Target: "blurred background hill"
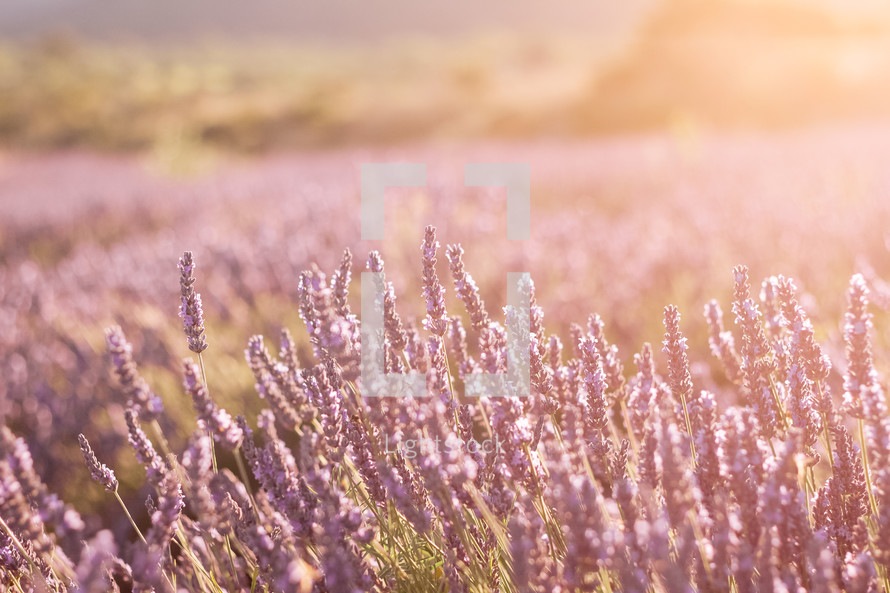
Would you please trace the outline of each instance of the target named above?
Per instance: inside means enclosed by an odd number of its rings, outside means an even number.
[[[762,0],[733,1],[693,0],[670,0],[653,12],[639,31],[635,43],[592,84],[578,111],[586,131],[619,130],[650,127],[685,119],[717,127],[783,127],[851,118],[886,117],[890,111],[890,30],[886,16],[878,11],[830,10],[831,6]]]
[[[272,150],[481,138],[570,137],[670,129],[773,129],[856,120],[888,119],[890,115],[890,10],[871,0],[805,2],[788,0],[635,0],[619,3],[572,0],[555,8],[536,2],[434,3],[388,0],[360,10],[345,0],[323,3],[263,1],[115,2],[104,0],[14,0],[0,4],[0,143],[8,149],[51,149],[81,147],[110,151],[150,151],[168,160],[199,151],[265,152]]]

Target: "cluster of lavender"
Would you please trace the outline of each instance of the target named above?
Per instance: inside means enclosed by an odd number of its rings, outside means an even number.
[[[648,342],[635,357],[637,373],[628,373],[598,314],[571,326],[567,346],[558,335],[548,335],[532,282],[519,285],[530,306],[506,307],[502,323],[486,309],[457,244],[445,248],[456,295],[467,311],[450,316],[436,266],[439,247],[434,227],[427,227],[422,246],[422,291],[428,316],[420,323],[399,317],[393,285],[381,282],[386,372],[427,376],[428,398],[362,398],[360,322],[349,306],[352,255],[347,251],[330,281],[317,266],[301,274],[296,294],[309,341],[299,342],[285,329],[275,356],[260,335],[250,339],[245,355],[265,407],[254,422],[232,416],[213,399],[202,369],[207,343],[191,252],[180,259],[183,328],[190,348],[200,359],[183,362],[183,384],[194,405],[198,424],[181,455],[172,454],[162,428],[163,405],[138,372],[131,347],[118,326],[107,330],[106,343],[124,402],[127,436],[150,489],[147,529],[140,529],[118,492],[119,480],[81,434],[80,447],[90,475],[116,499],[133,528],[124,540],[103,529],[84,542],[88,530],[77,512],[52,494],[36,473],[26,444],[4,427],[0,439],[0,576],[6,589],[18,591],[310,591],[324,593],[371,591],[538,591],[867,592],[890,589],[890,416],[870,345],[869,289],[861,274],[851,278],[844,327],[846,358],[842,394],[832,394],[833,371],[791,278],[769,277],[755,300],[745,266],[733,269],[735,330],[727,328],[716,300],[705,306],[712,355],[722,363],[726,381],[718,390],[696,387],[679,309],[664,308],[663,375],[657,372],[658,353]],[[529,352],[517,354],[530,369],[531,397],[465,397],[470,373],[507,373],[517,330],[529,327]],[[366,268],[383,275],[383,257],[372,251]]]
[[[123,481],[122,497],[133,496],[128,477],[138,473],[128,454],[122,419],[129,400],[158,417],[176,451],[185,448],[191,402],[162,395],[181,381],[182,336],[170,330],[171,311],[182,312],[182,283],[170,280],[170,261],[177,262],[186,243],[200,254],[201,310],[216,326],[206,337],[214,355],[204,358],[211,376],[241,356],[251,332],[265,334],[270,345],[282,324],[294,328],[302,272],[315,260],[331,276],[344,246],[357,255],[376,247],[359,240],[359,217],[341,214],[360,211],[359,178],[350,174],[357,154],[349,150],[261,159],[244,167],[226,167],[201,180],[148,179],[131,165],[82,155],[8,162],[14,173],[0,189],[8,198],[0,222],[0,417],[25,439],[48,487],[68,499],[82,492],[84,483],[69,479],[70,445],[82,431],[113,462]],[[818,311],[804,298],[801,305],[817,315],[817,330],[842,318],[843,299],[837,298],[854,267],[863,271],[877,307],[890,310],[890,288],[875,279],[890,276],[883,236],[890,224],[885,161],[890,135],[871,127],[760,139],[712,138],[703,152],[693,155],[669,139],[626,139],[614,142],[498,146],[499,158],[528,163],[535,173],[535,195],[548,196],[548,204],[533,202],[535,240],[515,245],[502,231],[505,199],[499,192],[465,187],[459,172],[466,162],[491,160],[485,149],[467,146],[460,150],[412,147],[410,159],[429,164],[429,188],[404,200],[428,209],[399,209],[396,228],[416,228],[422,219],[435,220],[442,236],[459,237],[467,254],[472,254],[472,278],[451,276],[448,268],[459,252],[439,249],[436,271],[447,287],[448,314],[454,316],[453,296],[478,288],[489,303],[503,300],[504,269],[527,270],[538,283],[536,297],[547,306],[547,329],[567,337],[569,323],[595,311],[608,321],[608,335],[628,369],[641,342],[653,339],[657,318],[652,314],[669,301],[680,307],[691,348],[701,350],[706,329],[704,317],[686,314],[726,289],[727,253],[746,261],[757,274],[784,270],[820,300]],[[389,232],[387,268],[402,318],[425,316],[425,300],[418,299],[419,252],[412,233]],[[131,372],[122,365],[120,377],[108,372],[106,358],[99,356],[104,327],[121,326],[149,390],[136,379],[122,398],[119,385]],[[257,409],[239,407],[251,376],[245,369],[232,371],[240,388],[211,391],[221,405],[254,416]],[[692,358],[691,374],[697,387],[720,392],[723,373]],[[464,327],[474,343],[488,318],[464,316],[442,339],[456,339]],[[833,345],[825,352],[837,361],[843,356],[839,332],[816,333]],[[57,169],[61,181],[48,188],[42,167]],[[81,509],[87,517],[98,511],[98,496]],[[842,393],[838,372],[829,379],[836,393]],[[856,208],[848,207],[851,187],[856,189]],[[350,324],[340,321],[341,334],[349,338]],[[198,305],[186,295],[186,315]],[[298,351],[307,347],[296,331]],[[728,329],[732,312],[724,305]],[[875,352],[884,360],[883,341]],[[872,274],[859,257],[876,267]]]

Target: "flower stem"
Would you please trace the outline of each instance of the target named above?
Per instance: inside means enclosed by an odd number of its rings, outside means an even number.
[[[114,490],[114,495],[117,500],[124,511],[126,515],[137,534],[140,540],[145,544],[147,544],[146,540],[142,533],[139,529],[129,511],[126,505],[120,496],[117,489]]]
[[[218,465],[217,458],[215,451],[214,435],[211,433],[210,443],[212,467],[214,474],[218,474]],[[209,389],[206,376],[205,367],[202,354],[198,352],[198,357],[203,383],[208,396],[209,398]]]
[[[864,470],[870,507],[873,514],[876,518],[878,515],[877,505],[873,492],[868,459],[868,450],[864,432],[864,421],[860,418],[858,421],[859,436],[861,448],[862,459]]]
[[[685,394],[681,393],[681,399],[687,430],[689,437],[690,448],[693,464],[696,464],[696,453],[694,441],[694,437],[689,416],[686,398]]]

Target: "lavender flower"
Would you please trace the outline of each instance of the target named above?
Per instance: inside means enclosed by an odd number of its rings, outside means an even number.
[[[759,488],[766,478],[763,467],[765,458],[758,437],[759,430],[756,415],[748,408],[729,408],[721,420],[722,429],[727,435],[719,451],[721,459],[721,475],[725,481],[737,504],[737,519],[739,526],[739,535],[747,545],[748,552],[753,554],[762,530]]]
[[[113,326],[105,330],[106,346],[123,392],[128,400],[127,405],[136,407],[145,420],[150,421],[156,418],[163,413],[163,405],[161,399],[153,393],[144,379],[139,374],[132,356],[133,351],[132,346],[126,339],[120,326]]]
[[[586,338],[581,341],[582,382],[584,387],[585,421],[590,430],[602,431],[608,425],[607,406],[605,396],[606,383],[601,358],[592,339]]]
[[[549,339],[546,360],[546,362],[555,375],[562,365],[562,359],[563,345],[558,335],[551,335]]]
[[[474,363],[467,350],[467,334],[459,317],[451,316],[448,337],[448,350],[458,370],[458,375],[462,380],[465,375],[473,370]]]
[[[299,363],[294,340],[290,332],[287,328],[282,328],[280,334],[280,341],[281,347],[279,357],[282,362],[286,367],[289,373],[295,374],[299,368]]]
[[[179,261],[179,267],[181,274],[180,281],[181,303],[179,315],[182,319],[185,332],[190,350],[199,354],[207,349],[208,345],[204,333],[204,319],[200,294],[195,291],[194,284],[196,279],[194,273],[195,266],[192,251],[185,251]]]
[[[646,421],[653,410],[653,404],[657,393],[654,362],[651,344],[643,343],[642,352],[633,356],[638,368],[638,373],[635,378],[628,400],[628,407],[630,426],[637,438],[642,437]]]
[[[844,526],[847,534],[851,535],[855,530],[860,518],[866,513],[868,499],[863,468],[860,462],[858,447],[854,445],[853,440],[843,425],[831,427],[831,432],[834,438],[834,457],[832,461],[832,476],[844,498],[844,505],[836,510],[843,513],[835,519],[843,519],[836,522]]]
[[[545,396],[550,393],[553,388],[552,377],[552,370],[545,363],[538,341],[538,337],[533,333],[530,337],[529,351],[530,375],[531,385],[538,394]],[[552,398],[545,398],[543,400],[550,413],[556,410],[558,403]]]
[[[205,386],[201,382],[198,377],[200,371],[197,364],[186,358],[183,363],[185,389],[191,394],[194,406],[199,418],[218,442],[230,450],[234,450],[240,446],[243,436],[242,432],[234,422],[228,412],[216,405],[210,397]]]
[[[42,522],[52,524],[57,535],[75,541],[79,541],[84,525],[81,515],[70,506],[61,501],[55,494],[50,494],[47,487],[36,473],[32,456],[26,443],[22,438],[18,438],[4,425],[0,430],[0,456],[6,460],[30,505],[38,511]]]
[[[128,439],[136,454],[138,461],[145,467],[147,476],[149,483],[155,486],[159,485],[168,470],[167,466],[158,454],[147,436],[139,425],[137,413],[133,410],[129,409],[124,413],[128,428]]]
[[[732,306],[736,323],[742,330],[742,347],[740,352],[745,379],[745,386],[748,398],[757,411],[760,427],[764,437],[768,439],[775,434],[780,417],[776,405],[771,385],[771,374],[777,367],[763,329],[761,314],[758,307],[750,296],[750,287],[748,279],[748,269],[744,266],[737,266],[733,271],[735,282],[735,299]]]
[[[4,459],[0,464],[0,515],[18,537],[32,547],[37,554],[50,553],[53,549],[53,544],[44,531],[44,525],[40,517],[30,506],[22,490],[21,484],[16,479],[8,463]]]
[[[383,319],[385,336],[387,341],[386,348],[387,359],[398,359],[401,352],[406,348],[408,338],[400,317],[395,307],[396,300],[394,287],[391,282],[386,282],[383,275],[384,271],[384,265],[382,259],[377,251],[371,251],[367,266],[371,272],[379,275],[374,278],[380,282],[376,289],[383,292]],[[389,365],[401,366],[401,362],[388,360]]]
[[[348,302],[348,292],[351,275],[352,255],[349,249],[345,249],[340,266],[333,276],[332,281],[334,305],[339,315],[345,318],[349,318],[351,314],[350,308]]]
[[[300,376],[296,369],[296,361],[285,363],[274,363],[264,344],[264,336],[256,335],[249,338],[248,347],[244,352],[248,365],[253,372],[256,381],[255,388],[260,398],[266,400],[275,412],[280,423],[287,428],[292,430],[301,425],[302,421],[300,414],[301,411],[306,419],[311,421],[314,411],[308,404]]]
[[[198,516],[205,516],[212,517],[215,513],[214,506],[209,490],[208,485],[212,477],[213,460],[212,441],[206,431],[198,429],[194,432],[189,440],[189,445],[182,456],[182,466],[189,478],[184,484],[190,505]]]
[[[0,584],[10,588],[14,586],[13,576],[23,573],[28,567],[28,561],[19,551],[5,531],[0,531],[0,570]]]
[[[683,335],[679,327],[680,315],[678,309],[672,305],[665,307],[664,318],[664,325],[666,330],[663,343],[663,351],[668,357],[669,383],[674,399],[682,404],[688,434],[692,439],[697,426],[696,421],[690,418],[688,405],[693,394],[693,387],[689,368],[687,339]]]
[[[334,358],[350,380],[357,378],[360,374],[361,353],[360,348],[360,329],[357,320],[351,315],[343,317],[337,311],[332,290],[326,282],[324,273],[314,263],[311,268],[300,275],[298,290],[299,312],[305,324],[317,359]]]
[[[406,341],[405,352],[410,368],[422,374],[426,374],[429,367],[429,361],[427,348],[416,327],[413,323],[406,328]]]
[[[88,441],[84,435],[80,434],[78,437],[82,454],[85,462],[93,479],[101,484],[110,492],[116,491],[118,486],[118,481],[113,471],[105,465],[100,463],[90,446]]]
[[[792,281],[781,276],[778,279],[778,296],[785,324],[790,327],[789,364],[786,382],[788,395],[788,405],[793,425],[803,430],[803,446],[812,447],[822,430],[822,420],[815,406],[816,397],[813,390],[815,381],[823,381],[827,375],[827,369],[831,367],[823,358],[821,350],[815,342],[812,325],[806,315],[798,304],[795,295],[795,287]]]
[[[367,432],[360,419],[357,415],[352,417],[346,425],[346,433],[353,452],[354,459],[372,501],[382,508],[386,507],[386,491],[383,484],[373,456]]]
[[[717,512],[717,492],[721,483],[720,468],[721,470],[720,456],[722,443],[724,436],[717,423],[717,415],[716,402],[713,394],[703,390],[696,402],[696,416],[700,427],[695,436],[697,456],[695,471],[698,486],[702,495],[702,503],[713,519]]]
[[[422,245],[423,263],[423,295],[426,301],[427,315],[423,323],[425,329],[442,338],[447,330],[448,321],[446,315],[444,296],[444,289],[440,282],[435,269],[437,251],[440,245],[436,239],[436,231],[434,226],[426,226],[425,235]]]
[[[623,366],[616,346],[608,343],[605,337],[603,319],[597,314],[593,314],[588,321],[588,330],[593,339],[600,357],[607,382],[608,391],[611,395],[611,402],[623,401],[626,395],[625,388],[625,380],[623,374]]]
[[[762,281],[760,296],[760,300],[763,305],[763,311],[764,318],[776,361],[776,366],[783,374],[787,374],[788,360],[787,361],[788,338],[782,323],[783,319],[780,309],[778,297],[778,277],[771,276]]]
[[[740,357],[735,349],[734,340],[731,332],[723,330],[722,311],[717,301],[712,299],[705,307],[705,315],[709,328],[709,344],[713,355],[722,362],[727,378],[734,383],[741,383],[743,379]]]
[[[774,529],[778,537],[774,544],[779,566],[789,573],[796,569],[797,575],[802,577],[806,569],[804,560],[805,544],[811,534],[811,530],[806,513],[805,496],[797,484],[798,474],[797,456],[798,450],[793,437],[785,443],[784,451],[779,456],[778,463],[772,471],[766,484],[763,495],[763,516],[767,525]]]
[[[133,569],[137,591],[147,591],[151,588],[169,590],[167,583],[163,576],[165,557],[168,551],[170,541],[176,533],[184,503],[181,485],[172,473],[168,473],[158,486],[159,497],[157,507],[151,514],[151,526],[145,537],[146,545],[140,549],[133,563]]]
[[[304,379],[311,401],[319,411],[322,430],[328,446],[328,454],[334,460],[338,460],[343,456],[345,412],[342,392],[334,389],[322,364],[304,373]]]
[[[685,442],[686,436],[682,433],[674,422],[666,422],[662,421],[658,435],[659,445],[659,452],[662,462],[661,482],[665,499],[665,506],[671,525],[678,527],[684,524],[688,513],[698,505],[701,499],[701,491],[696,482],[689,462],[688,447]]]
[[[844,377],[844,406],[847,412],[857,418],[866,418],[862,403],[862,393],[878,384],[877,372],[874,367],[868,333],[873,326],[872,316],[868,311],[869,291],[862,274],[855,274],[851,279],[849,289],[847,293],[848,309],[845,315],[844,334],[848,367]]]
[[[479,290],[472,277],[465,271],[462,257],[465,250],[458,244],[446,246],[446,255],[449,261],[449,266],[454,280],[456,293],[466,307],[470,317],[471,326],[478,331],[485,328],[490,322],[484,303],[480,297]]]
[[[689,400],[692,396],[692,383],[689,368],[687,339],[683,335],[679,327],[680,313],[674,305],[665,306],[664,323],[666,331],[663,343],[663,351],[668,357],[669,381],[672,393],[677,400]]]
[[[814,382],[824,382],[830,372],[831,365],[827,356],[823,354],[820,346],[815,340],[813,326],[805,312],[798,303],[795,295],[796,289],[793,280],[779,276],[777,280],[777,295],[785,322],[789,326],[791,337],[791,355],[799,357],[808,378]]]
[[[428,374],[428,390],[431,395],[438,398],[444,404],[450,408],[454,405],[454,397],[451,391],[450,386],[451,379],[449,370],[446,366],[444,351],[444,344],[438,336],[434,335],[429,337],[428,342],[428,350],[431,368]],[[453,424],[452,418],[452,428],[456,428]]]
[[[166,476],[161,482],[158,489],[159,495],[157,509],[151,518],[152,525],[146,537],[149,546],[165,546],[174,535],[181,511],[184,507],[184,499],[181,486],[172,473]]]
[[[117,549],[112,532],[108,530],[101,530],[86,545],[76,569],[76,574],[78,586],[75,593],[106,593],[109,589],[109,585],[112,579],[109,573],[117,553]]]

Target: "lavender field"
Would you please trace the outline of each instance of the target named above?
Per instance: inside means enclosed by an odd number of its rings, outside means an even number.
[[[194,178],[170,178],[134,158],[83,153],[7,154],[0,163],[0,382],[3,423],[0,465],[0,573],[5,591],[642,591],[890,591],[890,421],[884,388],[888,370],[890,127],[846,125],[801,132],[704,135],[653,134],[589,141],[486,143],[335,150],[227,161]],[[386,272],[384,361],[388,372],[427,375],[427,398],[363,397],[360,280],[363,271]],[[506,271],[529,271],[531,398],[464,396],[467,373],[506,371],[508,331],[524,312],[506,305]],[[360,241],[360,164],[406,160],[428,164],[428,186],[387,192],[385,240]],[[505,192],[463,187],[463,166],[471,162],[528,162],[532,181],[531,239],[507,241]]]
[[[890,593],[890,9],[877,0],[697,0],[425,2],[307,2],[43,0],[0,4],[0,593]],[[416,187],[387,182],[381,205],[370,208],[377,164],[414,178]],[[505,165],[529,175],[504,186],[478,186]]]

